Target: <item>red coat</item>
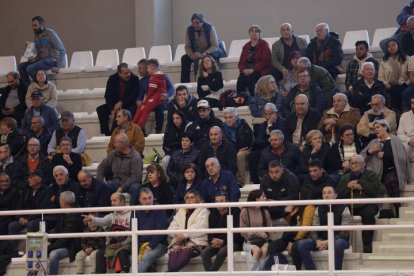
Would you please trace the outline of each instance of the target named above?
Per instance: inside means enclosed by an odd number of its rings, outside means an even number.
[[[151,102],[153,102],[157,104],[160,104],[164,102],[160,97],[162,93],[166,93],[167,89],[166,87],[165,76],[163,72],[159,71],[157,72],[156,72],[152,75],[151,76],[149,80],[149,85],[147,93],[146,97],[145,95],[144,103]]]
[[[255,65],[253,69],[256,71],[259,71],[262,76],[268,74],[268,72],[271,67],[271,52],[268,44],[265,40],[261,39],[259,39],[257,45],[256,44],[255,57]],[[245,66],[245,62],[246,64],[247,54],[250,47],[250,41],[243,46],[243,47],[241,55],[239,60],[238,67],[240,71],[241,72],[246,69],[250,69]]]

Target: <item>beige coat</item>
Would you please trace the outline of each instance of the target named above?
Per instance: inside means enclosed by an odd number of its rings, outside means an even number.
[[[42,87],[40,87],[38,83],[34,82],[31,83],[28,87],[25,100],[27,106],[29,109],[32,105],[32,103],[31,96],[33,92],[38,91],[42,92],[45,104],[53,108],[57,108],[58,96],[56,86],[52,83],[48,81],[49,82]]]
[[[369,114],[373,114],[373,112],[371,108],[370,110],[366,111],[363,115],[357,126],[357,133],[362,136],[367,137],[371,134],[373,134],[373,122],[369,122]],[[390,134],[394,134],[395,136],[397,124],[396,123],[396,116],[395,112],[385,107],[384,110],[384,119],[389,123],[390,127]]]
[[[389,61],[390,60],[386,61],[382,60],[379,67],[378,78],[380,80],[385,84],[389,84],[392,74],[392,69],[391,65]],[[398,83],[399,84],[409,83],[408,72],[408,58],[403,64],[399,63],[397,64],[400,64],[400,69],[401,73],[399,78]]]

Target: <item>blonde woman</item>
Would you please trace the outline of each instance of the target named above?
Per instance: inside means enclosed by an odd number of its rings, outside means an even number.
[[[276,105],[277,110],[281,110],[283,103],[283,97],[280,95],[279,90],[274,77],[270,75],[267,75],[262,77],[257,81],[255,91],[255,96],[249,97],[248,99],[248,103],[251,113],[253,117],[262,117],[263,113],[263,108],[266,103],[272,103]]]

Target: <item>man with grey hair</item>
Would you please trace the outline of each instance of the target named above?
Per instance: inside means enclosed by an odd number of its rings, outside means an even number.
[[[378,138],[375,134],[373,125],[374,121],[380,119],[384,119],[388,122],[390,127],[389,130],[390,134],[396,135],[395,134],[397,126],[396,120],[396,116],[395,112],[391,110],[386,107],[386,100],[384,96],[380,94],[376,94],[371,97],[371,109],[365,112],[357,125],[357,133],[361,136],[364,148],[372,139]]]
[[[298,69],[306,69],[309,71],[311,78],[311,82],[321,88],[327,100],[329,106],[331,103],[331,98],[339,89],[339,88],[336,82],[325,68],[311,63],[307,57],[300,57],[297,63]]]
[[[210,157],[215,157],[219,160],[221,168],[224,170],[228,170],[232,172],[234,176],[236,176],[237,170],[237,152],[234,144],[228,141],[223,139],[223,133],[221,128],[217,126],[211,127],[209,132],[210,142],[206,142],[201,149],[198,159],[198,163],[199,171],[202,177],[206,176],[206,169],[205,164],[206,160]]]
[[[80,188],[79,183],[70,178],[68,169],[62,165],[58,165],[53,168],[53,175],[54,181],[49,185],[50,199],[51,204],[55,208],[59,208],[60,199],[60,195],[65,191],[70,191],[75,194],[77,199],[79,199],[79,190]]]
[[[305,137],[308,132],[313,129],[316,129],[318,123],[321,117],[319,111],[309,106],[308,96],[300,94],[295,97],[294,102],[295,112],[291,113],[287,118],[287,131],[284,132],[286,141],[287,141],[301,147],[303,142],[306,141]]]
[[[294,31],[292,25],[289,23],[283,23],[280,28],[280,39],[275,42],[272,46],[272,53],[271,60],[272,66],[271,73],[277,81],[282,80],[288,73],[288,69],[290,66],[289,61],[289,57],[292,52],[299,51],[304,56],[308,43],[305,39],[294,35]]]
[[[383,82],[375,78],[375,65],[371,62],[364,62],[361,66],[361,72],[362,78],[353,83],[353,91],[349,94],[350,96],[350,102],[352,106],[359,109],[361,113],[370,110],[370,105],[371,97],[376,94],[380,94],[385,97],[386,101],[388,100],[388,93],[386,90]]]
[[[258,165],[259,175],[262,178],[267,172],[269,163],[273,160],[278,160],[282,163],[284,167],[288,169],[294,173],[298,170],[299,159],[301,154],[299,148],[295,145],[286,141],[284,135],[282,131],[277,129],[271,131],[269,139],[270,145],[262,150]]]
[[[208,177],[204,179],[199,188],[199,192],[203,199],[206,203],[210,203],[215,202],[215,196],[220,192],[227,192],[230,202],[238,202],[240,198],[240,190],[236,180],[234,176],[231,172],[226,170],[222,170],[219,161],[216,157],[209,157],[205,162],[205,166],[208,176]]]
[[[324,111],[323,115],[321,119],[318,124],[317,128],[323,133],[326,141],[332,144],[339,141],[340,137],[338,136],[338,132],[340,127],[346,124],[350,124],[355,128],[357,124],[361,117],[359,110],[350,106],[346,95],[342,93],[338,93],[333,96],[333,107]]]
[[[48,247],[49,259],[49,275],[59,275],[59,261],[64,258],[69,257],[69,262],[74,262],[76,254],[81,248],[80,238],[61,238],[59,239],[53,239],[50,243]],[[59,215],[59,220],[57,223],[55,228],[49,232],[56,233],[78,233],[83,232],[83,222],[80,213],[71,213],[66,213]],[[67,208],[73,208],[77,207],[76,201],[76,197],[74,193],[70,191],[65,191],[60,194],[59,201],[60,208],[64,209]]]
[[[342,46],[337,33],[329,32],[329,27],[327,23],[318,23],[315,29],[316,37],[311,40],[308,46],[306,51],[306,55],[310,60],[314,64],[321,66],[328,70],[334,80],[338,74],[343,72],[343,69],[341,67],[343,56]]]
[[[254,141],[254,136],[252,128],[248,125],[246,121],[238,116],[237,113],[236,108],[232,107],[228,107],[223,111],[224,115],[224,121],[223,133],[227,140],[229,142],[235,146],[237,154],[237,174],[236,176],[239,184],[243,185],[247,183],[250,183],[248,165],[247,159],[252,149]]]
[[[97,171],[97,179],[102,181],[105,179],[112,192],[119,190],[130,193],[131,197],[131,204],[136,204],[138,200],[138,193],[141,186],[143,165],[142,158],[138,152],[130,146],[127,135],[124,133],[120,133],[115,136],[114,140],[115,150],[99,164]]]

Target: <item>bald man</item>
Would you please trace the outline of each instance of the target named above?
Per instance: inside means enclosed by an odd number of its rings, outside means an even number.
[[[217,126],[212,126],[209,131],[209,136],[210,142],[206,142],[201,149],[198,161],[199,171],[203,177],[207,176],[205,164],[207,159],[211,157],[216,157],[220,163],[221,168],[232,172],[236,177],[237,169],[237,152],[235,146],[230,142],[223,140],[223,134],[221,128]]]
[[[350,160],[350,164],[351,172],[348,173],[342,176],[337,187],[338,197],[347,199],[352,198],[356,199],[361,198],[376,198],[382,196],[381,191],[381,182],[377,174],[374,172],[365,168],[366,164],[364,158],[360,155],[354,155]],[[375,224],[375,217],[377,214],[379,209],[377,204],[354,204],[351,208],[353,211],[353,215],[362,216],[362,223],[365,225]],[[362,231],[363,249],[363,253],[372,253],[372,241],[374,232],[370,230]]]

